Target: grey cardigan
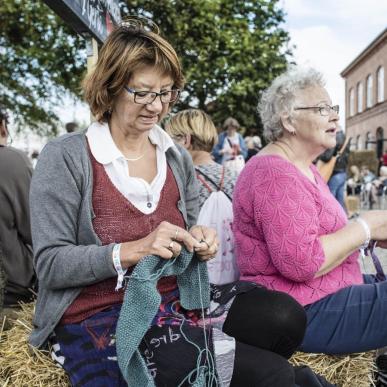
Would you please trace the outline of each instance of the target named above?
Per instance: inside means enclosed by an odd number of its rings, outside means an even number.
[[[92,226],[92,219],[95,217],[92,206],[93,177],[85,133],[72,133],[60,137],[49,142],[41,153],[32,179],[30,195],[31,221],[35,268],[39,282],[39,288],[34,320],[34,329],[30,336],[30,342],[33,346],[40,347],[44,345],[65,311],[84,287],[117,275],[112,262],[112,252],[114,244],[102,245]],[[198,212],[198,189],[191,157],[182,147],[176,145],[177,148],[171,147],[166,152],[167,161],[172,170],[179,189],[180,197],[178,207],[183,216],[188,227],[195,224]]]

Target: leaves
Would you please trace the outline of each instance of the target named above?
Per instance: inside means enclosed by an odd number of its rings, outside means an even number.
[[[218,126],[230,115],[238,119],[247,132],[256,133],[261,125],[256,110],[259,93],[266,88],[274,77],[283,72],[291,55],[288,45],[290,35],[280,26],[284,19],[284,13],[278,6],[279,0],[253,0],[249,1],[235,0],[161,0],[157,2],[150,0],[129,1],[123,8],[123,14],[148,16],[158,24],[164,36],[171,42],[181,59],[187,81],[182,99],[175,109],[194,107],[201,108],[210,114]]]
[[[128,0],[120,2],[123,15],[142,15],[152,19],[159,26],[162,33],[175,48],[182,62],[187,81],[182,99],[174,108],[198,107],[208,112],[218,126],[230,115],[238,119],[247,132],[255,132],[261,126],[256,110],[259,93],[269,84],[272,79],[284,70],[291,53],[288,46],[289,34],[280,26],[284,20],[283,11],[278,7],[279,0]],[[83,39],[74,32],[40,0],[3,0],[0,4],[0,103],[12,111],[20,128],[27,126],[40,133],[56,133],[58,118],[53,111],[66,95],[75,98],[81,97],[80,82],[86,70],[86,56]]]
[[[60,105],[65,95],[77,99],[80,95],[80,80],[86,66],[86,57],[83,40],[78,36],[57,16],[41,1],[25,0],[4,0],[0,5],[0,103],[11,111],[19,128],[28,127],[37,132],[44,134],[55,134],[58,126],[58,118],[53,111],[54,107]]]

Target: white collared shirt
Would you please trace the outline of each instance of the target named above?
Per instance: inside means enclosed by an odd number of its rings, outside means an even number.
[[[156,125],[149,131],[149,139],[156,147],[157,169],[157,174],[150,184],[142,178],[131,177],[128,163],[121,152],[115,144],[112,137],[107,123],[102,123],[94,122],[89,127],[86,133],[91,151],[95,159],[104,166],[106,172],[114,186],[139,210],[145,214],[150,214],[156,210],[160,197],[160,194],[166,179],[167,169],[167,165],[165,152],[172,146],[175,146],[171,138],[163,129]],[[135,163],[131,163],[131,168],[135,168]]]

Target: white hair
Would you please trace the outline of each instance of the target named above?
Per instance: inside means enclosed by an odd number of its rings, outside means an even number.
[[[261,99],[258,105],[258,111],[260,115],[263,126],[263,136],[269,141],[274,141],[282,136],[283,130],[281,122],[281,114],[285,113],[290,116],[293,112],[296,99],[296,93],[300,90],[316,86],[325,87],[325,82],[322,73],[312,68],[304,68],[297,66],[290,66],[286,72],[275,78],[271,85],[262,93]]]

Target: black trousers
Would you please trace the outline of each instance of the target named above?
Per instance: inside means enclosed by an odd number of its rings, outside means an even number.
[[[301,344],[306,329],[306,315],[302,306],[285,293],[269,290],[261,287],[257,287],[249,292],[237,295],[231,307],[222,331],[236,339],[236,348],[234,370],[231,385],[233,387],[294,387],[296,383],[296,377],[294,369],[287,360]]]

